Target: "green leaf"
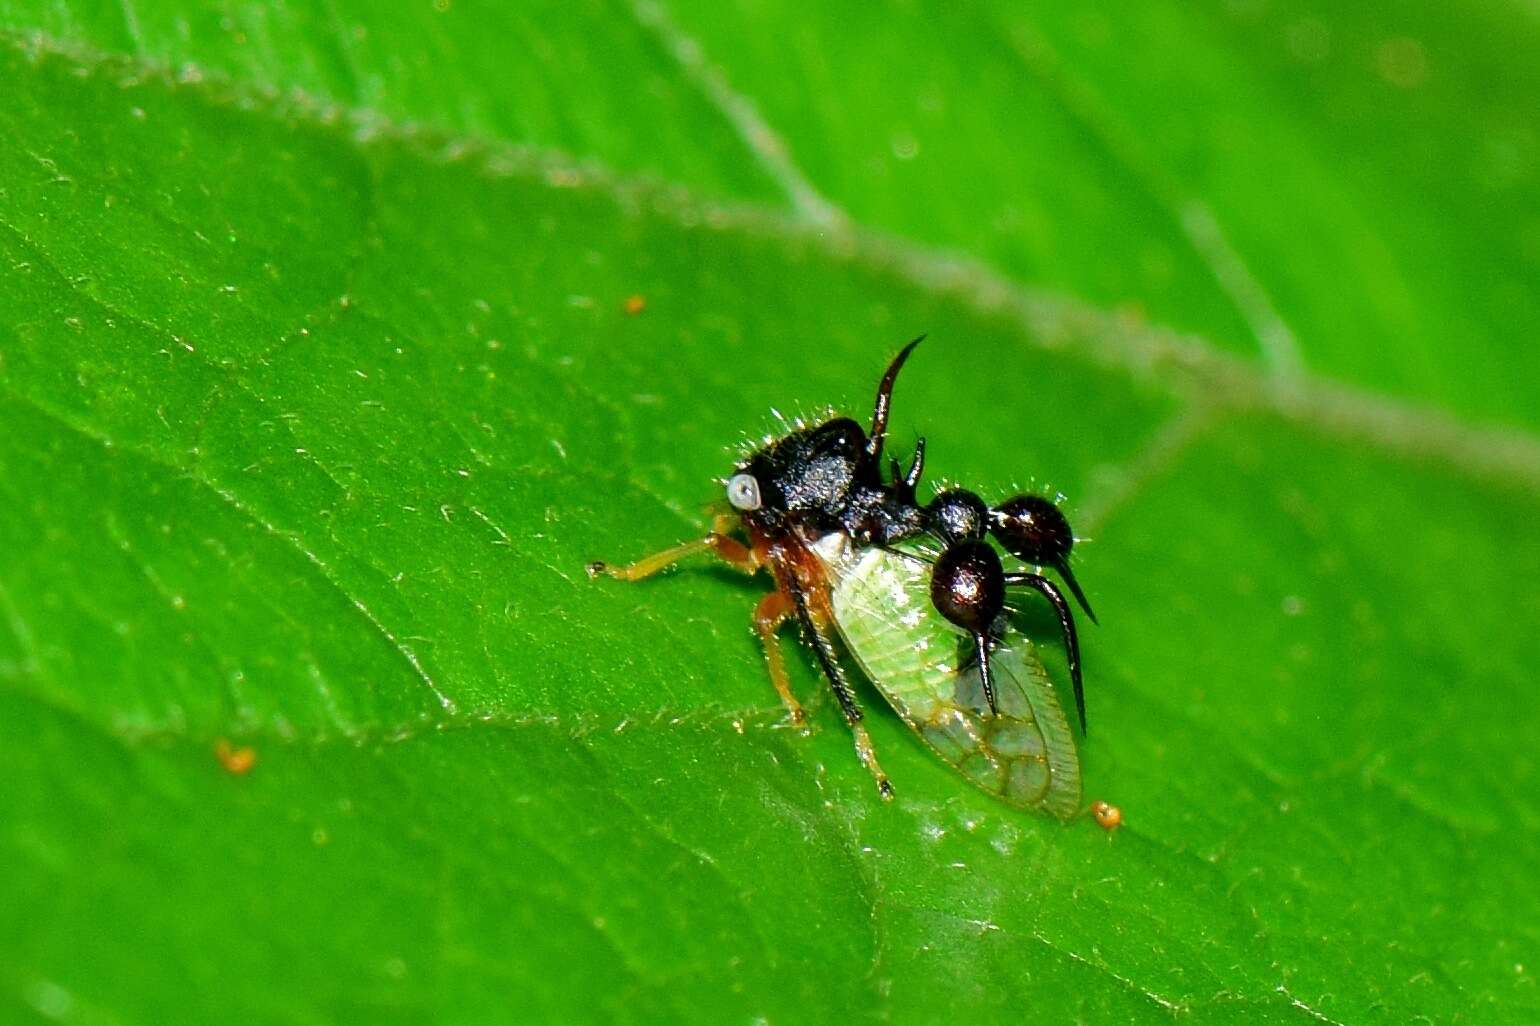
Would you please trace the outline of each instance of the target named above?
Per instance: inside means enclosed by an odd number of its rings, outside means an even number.
[[[1536,662],[1540,660],[1540,409],[1533,401],[1540,308],[1540,155],[1534,16],[1516,6],[1331,11],[1272,5],[912,12],[590,4],[504,11],[470,4],[44,5],[0,2],[0,542],[0,1018],[78,1023],[637,1021],[1529,1022],[1540,1012]],[[588,559],[628,559],[700,531],[734,445],[828,404],[860,414],[891,350],[929,330],[897,394],[896,439],[928,436],[932,473],[999,497],[1025,484],[1062,489],[1084,544],[1079,568],[1103,623],[1087,629],[1086,791],[1123,808],[1117,833],[1015,812],[968,788],[865,689],[871,732],[900,797],[880,803],[828,701],[808,737],[785,727],[746,619],[764,585],[703,564],[637,586],[586,580]],[[800,694],[821,692],[811,662],[791,660]]]

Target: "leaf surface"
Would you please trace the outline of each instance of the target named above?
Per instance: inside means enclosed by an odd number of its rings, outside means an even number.
[[[1145,10],[1099,21],[1038,10],[898,16],[585,5],[540,11],[295,3],[267,11],[138,3],[109,8],[0,4],[0,186],[0,865],[0,1015],[70,1022],[933,1021],[1526,1022],[1536,1016],[1537,658],[1540,444],[1534,436],[1536,145],[1512,112],[1533,109],[1534,70],[1515,58],[1534,23],[1512,10],[1391,16]],[[1016,813],[961,784],[865,691],[873,734],[900,798],[881,805],[827,701],[809,737],[783,726],[746,618],[763,585],[703,565],[634,587],[586,580],[588,559],[627,559],[699,531],[736,445],[828,404],[860,414],[892,348],[929,330],[896,396],[895,445],[927,435],[933,472],[999,498],[1020,485],[1062,489],[1082,536],[1079,570],[1104,624],[1087,630],[1086,791],[1124,809],[1118,833]],[[811,661],[795,657],[795,686],[819,693]]]

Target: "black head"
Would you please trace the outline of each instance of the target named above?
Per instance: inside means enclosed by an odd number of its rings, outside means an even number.
[[[800,430],[772,442],[740,464],[727,484],[727,500],[747,519],[770,529],[791,520],[829,529],[837,526],[864,469],[864,456],[868,439],[859,424],[848,418],[837,418],[813,428]]]
[[[920,339],[915,339],[902,349],[889,366],[878,388],[870,434],[851,418],[837,418],[778,438],[739,463],[727,484],[727,499],[746,521],[772,534],[802,526],[816,531],[842,529],[864,538],[888,537],[880,522],[902,512],[887,509],[893,505],[892,487],[883,483],[881,472],[883,448],[893,385],[903,364]]]

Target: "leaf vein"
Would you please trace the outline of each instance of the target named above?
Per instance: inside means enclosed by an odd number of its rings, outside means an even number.
[[[1138,324],[1065,295],[1024,286],[980,260],[854,225],[837,231],[752,204],[703,201],[681,186],[643,177],[627,177],[551,149],[471,138],[452,138],[420,124],[394,122],[374,111],[344,107],[291,91],[243,88],[213,73],[188,67],[180,78],[160,62],[105,54],[35,33],[0,32],[1,37],[26,54],[59,57],[88,73],[126,70],[194,92],[211,105],[237,105],[288,118],[305,119],[331,130],[342,124],[360,147],[383,138],[414,150],[422,159],[443,163],[464,162],[488,177],[512,177],[564,188],[580,188],[607,197],[631,217],[644,210],[677,221],[688,230],[727,230],[815,248],[832,260],[894,274],[922,292],[956,299],[983,314],[1002,314],[1018,322],[1026,342],[1160,385],[1169,392],[1205,395],[1218,407],[1233,411],[1264,410],[1320,436],[1366,443],[1405,459],[1438,463],[1468,473],[1540,492],[1540,437],[1521,429],[1472,423],[1446,411],[1307,374],[1264,376],[1250,361],[1224,353],[1200,338],[1156,325]]]
[[[631,0],[628,6],[636,21],[655,36],[686,78],[732,127],[747,150],[766,173],[786,194],[798,217],[821,228],[838,228],[850,220],[845,212],[823,195],[796,163],[785,140],[765,119],[751,98],[734,89],[722,68],[709,60],[699,42],[679,27],[659,0]]]
[[[428,673],[413,649],[407,645],[357,597],[344,588],[327,563],[301,540],[297,533],[284,529],[267,519],[228,488],[192,469],[167,462],[162,456],[140,448],[123,446],[95,428],[89,427],[35,399],[12,390],[6,390],[5,394],[13,400],[29,407],[65,428],[106,447],[129,451],[204,488],[246,519],[302,556],[322,581],[347,602],[408,666],[412,672],[430,692],[445,712],[453,713],[457,706]]]

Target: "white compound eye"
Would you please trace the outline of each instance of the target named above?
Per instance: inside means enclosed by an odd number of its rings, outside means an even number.
[[[758,481],[751,474],[741,473],[734,476],[727,482],[726,491],[729,502],[735,509],[746,512],[757,510],[761,507],[761,496]]]

